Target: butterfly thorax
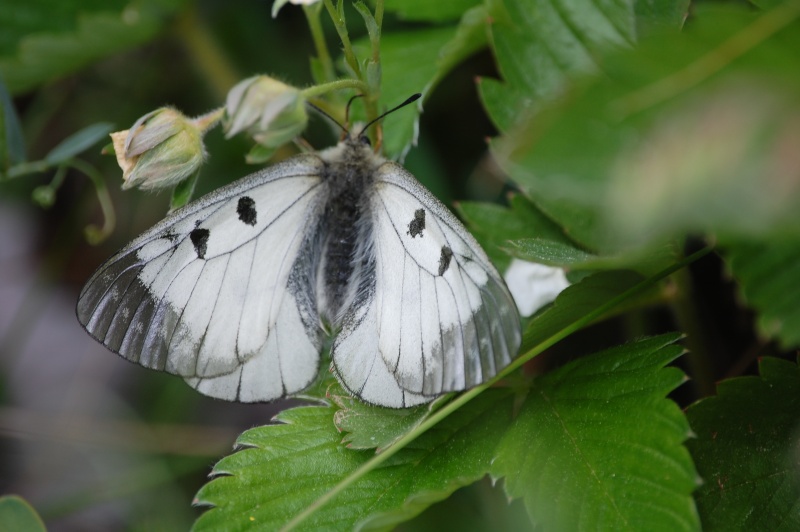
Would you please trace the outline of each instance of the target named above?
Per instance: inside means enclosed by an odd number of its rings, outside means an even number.
[[[317,273],[318,311],[334,324],[338,324],[342,314],[357,297],[359,291],[364,289],[364,277],[372,272],[367,259],[370,254],[366,252],[371,244],[370,224],[365,222],[370,214],[368,196],[374,181],[375,170],[385,160],[373,152],[369,145],[357,139],[348,138],[335,147],[319,154],[325,164],[322,176],[328,189],[326,202],[320,228],[321,242],[320,264]]]

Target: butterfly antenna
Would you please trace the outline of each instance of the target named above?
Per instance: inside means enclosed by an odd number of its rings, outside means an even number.
[[[407,99],[402,103],[391,109],[385,112],[364,126],[360,132],[358,136],[359,137],[363,136],[364,132],[371,126],[393,112],[398,110],[416,101],[422,96],[421,93],[416,93]]]
[[[337,120],[318,106],[314,104],[309,101],[305,102],[312,108],[322,115],[327,118],[333,123],[341,129],[345,135],[349,134],[349,130],[338,122]],[[349,102],[348,105],[349,108]]]

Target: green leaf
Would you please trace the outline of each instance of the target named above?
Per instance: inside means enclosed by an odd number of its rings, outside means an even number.
[[[420,93],[426,98],[442,78],[461,62],[486,44],[485,31],[485,11],[479,7],[466,12],[458,25],[401,32],[387,32],[381,38],[382,89],[380,102],[387,108],[397,105],[413,94]],[[419,106],[390,114],[384,120],[383,150],[387,157],[402,159],[416,140]],[[360,57],[370,56],[368,41],[361,40],[355,46]]]
[[[0,7],[0,20],[11,21],[3,26],[5,36],[0,42],[0,76],[4,77],[12,94],[29,90],[44,82],[73,72],[101,58],[145,42],[154,37],[170,13],[174,12],[184,0],[148,0],[131,4],[123,1],[107,2],[92,0],[85,2],[60,2],[49,0],[32,0],[25,2],[4,2]]]
[[[509,240],[539,237],[569,245],[573,244],[560,228],[542,213],[535,205],[522,195],[518,194],[510,198],[508,208],[496,204],[477,202],[461,202],[456,205],[458,211],[488,254],[497,265],[503,269],[507,266],[510,259],[507,252],[501,250],[506,247]]]
[[[797,455],[800,430],[800,371],[795,363],[765,356],[760,362],[760,375],[725,380],[718,385],[717,396],[704,399],[688,408],[686,414],[697,437],[687,443],[704,483],[696,495],[697,504],[704,527],[711,530],[800,530],[800,466]]]
[[[16,495],[7,495],[0,497],[0,530],[27,532],[45,532],[46,528],[42,520],[32,506],[22,498]]]
[[[597,71],[599,50],[633,45],[636,40],[636,33],[633,1],[600,4],[585,2],[574,5],[563,0],[544,2],[533,0],[489,0],[489,14],[492,19],[490,41],[504,85],[481,83],[481,94],[488,114],[501,131],[507,131],[513,123],[527,115],[542,102],[552,98],[564,89],[568,81],[580,75]]]
[[[499,445],[492,469],[493,476],[505,478],[505,489],[510,496],[523,498],[534,525],[544,530],[699,530],[699,520],[691,495],[699,482],[690,455],[681,444],[690,434],[688,424],[680,409],[665,396],[686,379],[679,369],[663,367],[682,353],[683,349],[674,343],[680,335],[670,334],[634,342],[580,359],[536,380],[516,420]]]
[[[597,257],[567,243],[541,238],[529,238],[509,241],[506,248],[512,256],[529,261],[552,266],[568,266],[573,267],[592,262]]]
[[[113,124],[103,122],[99,122],[88,126],[69,136],[52,149],[44,158],[47,163],[54,166],[88,149],[106,137],[114,128]]]
[[[777,338],[785,349],[797,348],[800,344],[800,241],[790,240],[788,241],[773,241],[768,243],[740,242],[726,244],[724,255],[744,297],[745,302],[758,311],[757,325],[762,334],[770,338]]]
[[[346,433],[342,440],[350,449],[376,449],[377,453],[389,446],[421,423],[444,402],[448,401],[450,395],[444,395],[430,403],[411,408],[403,409],[384,408],[371,405],[353,397],[342,389],[337,382],[329,390],[330,397],[340,409],[334,414],[334,424],[339,431]]]
[[[526,193],[583,248],[604,255],[656,246],[689,233],[713,232],[722,235],[760,236],[775,233],[796,234],[800,225],[800,188],[790,183],[797,183],[797,151],[785,148],[800,134],[800,57],[791,51],[800,48],[799,8],[793,2],[759,16],[732,9],[698,9],[693,23],[681,34],[664,34],[641,43],[637,50],[621,51],[603,57],[604,76],[574,85],[567,98],[540,109],[536,116],[495,145],[499,162]]]
[[[374,455],[370,452],[349,449],[339,442],[343,438],[331,421],[336,408],[324,406],[296,408],[282,412],[276,419],[280,424],[250,429],[239,438],[238,445],[246,448],[223,459],[214,468],[214,479],[197,494],[196,504],[214,506],[197,520],[194,530],[244,529],[255,526],[265,530],[277,530]],[[507,390],[489,390],[457,411],[347,489],[303,523],[302,529],[316,530],[323,529],[385,528],[413,517],[434,502],[445,498],[456,489],[480,479],[488,471],[493,450],[510,421],[511,399]]]
[[[385,0],[384,4],[386,11],[395,13],[400,19],[417,21],[442,22],[454,20],[458,20],[465,11],[481,3],[480,0],[439,0],[435,1],[425,0]]]
[[[200,168],[196,172],[176,185],[173,190],[170,203],[170,212],[178,209],[189,203],[193,195],[200,173]]]
[[[680,30],[689,14],[690,0],[637,0],[634,4],[634,8],[636,20],[636,31],[638,39],[665,32],[676,33]]]
[[[503,249],[512,256],[523,260],[553,266],[568,267],[571,271],[586,270],[631,269],[647,275],[652,274],[665,267],[675,259],[675,248],[669,245],[658,248],[649,248],[632,252],[601,256],[589,253],[580,249],[573,244],[541,238],[528,238],[508,241]]]

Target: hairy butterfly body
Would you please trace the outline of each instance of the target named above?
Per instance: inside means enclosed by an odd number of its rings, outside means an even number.
[[[335,147],[316,154],[299,155],[230,184],[183,207],[136,239],[99,268],[82,289],[76,315],[91,336],[130,361],[181,376],[201,393],[218,398],[245,402],[266,401],[297,393],[309,386],[317,376],[326,321],[338,332],[331,351],[333,373],[347,390],[369,403],[398,408],[423,403],[440,394],[472,387],[494,376],[515,357],[521,341],[519,315],[504,282],[475,240],[454,216],[403,167],[376,154],[360,137],[351,135]]]

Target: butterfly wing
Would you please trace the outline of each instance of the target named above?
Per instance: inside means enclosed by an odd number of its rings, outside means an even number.
[[[79,320],[93,337],[124,358],[150,368],[177,374],[202,393],[217,398],[247,402],[271,400],[306,388],[318,374],[321,333],[312,286],[319,215],[324,197],[321,176],[322,161],[314,155],[298,156],[230,184],[180,209],[136,239],[97,270],[82,290],[76,310]]]
[[[336,372],[346,387],[366,401],[393,407],[408,406],[430,400],[432,396],[475,386],[494,376],[516,356],[521,340],[519,316],[515,304],[502,279],[479,245],[453,214],[400,165],[388,161],[378,169],[373,192],[370,196],[371,227],[372,269],[362,280],[364,297],[357,299],[344,317],[342,329],[333,347],[333,360]]]

